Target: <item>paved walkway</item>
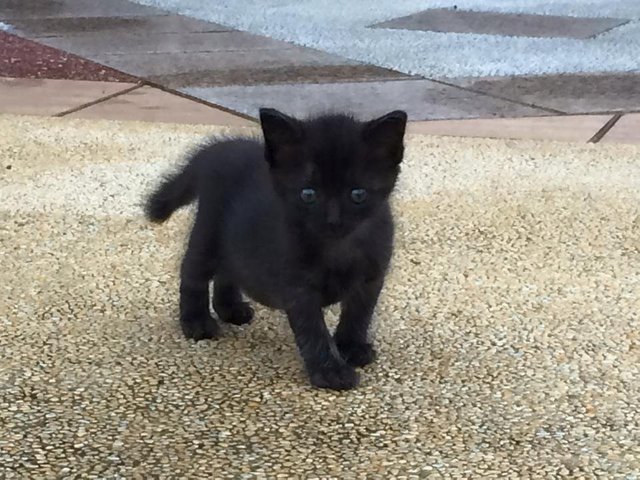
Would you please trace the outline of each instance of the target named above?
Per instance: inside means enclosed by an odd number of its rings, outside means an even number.
[[[196,478],[450,479],[461,478],[617,478],[632,480],[640,477],[640,299],[639,148],[640,138],[640,97],[636,75],[447,79],[420,78],[121,0],[0,0],[0,43],[0,286],[0,478],[93,479]],[[177,266],[190,219],[183,211],[159,230],[142,219],[140,203],[152,180],[208,134],[255,133],[255,106],[264,103],[302,114],[308,106],[348,108],[363,116],[401,106],[411,112],[406,158],[397,193],[398,238],[394,265],[379,306],[376,336],[381,360],[363,371],[363,386],[344,394],[311,390],[303,376],[289,329],[279,315],[258,308],[256,322],[247,328],[227,328],[223,340],[194,344],[183,339],[176,321]],[[431,137],[419,134],[514,138],[521,140]]]
[[[299,115],[330,109],[346,109],[362,116],[373,116],[399,107],[409,111],[413,131],[438,134],[556,139],[560,140],[637,142],[640,133],[640,76],[635,74],[573,75],[501,78],[424,78],[354,61],[340,56],[232,29],[228,27],[121,0],[106,3],[89,0],[40,0],[35,7],[33,2],[11,2],[0,4],[0,19],[15,36],[1,32],[4,52],[0,53],[0,77],[38,76],[48,78],[67,78],[116,80],[140,83],[139,90],[113,92],[110,86],[106,98],[96,95],[89,104],[70,99],[69,107],[55,112],[93,117],[162,120],[163,116],[173,121],[238,124],[255,117],[259,106],[268,105]],[[33,92],[34,83],[4,80],[1,89],[15,93],[0,108],[8,112],[37,111],[26,96],[22,106],[13,104],[18,93]],[[47,61],[49,73],[28,74],[21,66],[38,48],[47,50],[44,58],[70,57],[77,63],[75,68],[62,62]],[[97,65],[100,75],[82,74],[79,62]],[[63,87],[86,99],[79,83]],[[36,98],[47,97],[49,84]],[[221,112],[208,111],[203,105],[220,108]],[[185,108],[185,113],[168,113]],[[22,41],[24,54],[18,55]],[[188,102],[185,98],[197,101],[199,105]],[[491,121],[497,117],[511,119]],[[463,119],[481,119],[468,122]]]
[[[395,0],[312,0],[216,0],[214,4],[203,0],[135,0],[138,2],[230,26],[244,31],[267,36],[407,73],[423,75],[427,78],[449,78],[517,75],[521,76],[578,73],[636,72],[640,71],[640,11],[637,0],[588,0],[570,1],[548,0]]]
[[[177,271],[190,217],[182,211],[160,228],[142,219],[140,198],[156,177],[205,135],[238,132],[225,127],[122,123],[77,119],[0,116],[0,251],[4,252],[0,279],[0,479],[124,479],[171,478],[208,479],[460,479],[636,478],[640,473],[640,225],[640,147],[410,136],[395,203],[399,227],[393,267],[378,309],[375,329],[380,361],[364,370],[361,388],[340,394],[313,390],[306,382],[286,319],[261,307],[252,326],[226,328],[222,340],[195,344],[184,339],[177,324]],[[334,309],[328,319],[335,326]]]
[[[144,83],[108,82],[50,79],[21,79],[0,77],[0,113],[46,115],[64,117],[199,124],[242,126],[256,125],[255,120],[170,90],[164,90]],[[640,114],[603,114],[459,120],[425,121],[409,122],[409,132],[435,135],[524,139],[539,139],[580,142],[640,143]]]

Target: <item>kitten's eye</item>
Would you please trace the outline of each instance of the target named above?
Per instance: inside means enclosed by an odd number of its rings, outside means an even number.
[[[301,200],[305,203],[307,204],[311,204],[315,202],[316,200],[316,191],[310,188],[306,188],[301,191],[300,196]]]
[[[351,198],[354,203],[359,204],[363,203],[366,200],[367,196],[367,191],[364,189],[357,188],[359,189],[353,189],[351,192]]]

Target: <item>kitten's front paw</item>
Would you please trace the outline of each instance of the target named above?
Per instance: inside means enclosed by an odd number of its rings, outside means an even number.
[[[220,328],[216,321],[210,315],[192,318],[182,318],[180,323],[184,334],[186,338],[190,338],[196,341],[216,338],[220,336]]]
[[[219,316],[221,321],[222,321],[236,325],[244,325],[250,323],[254,316],[254,309],[246,302],[233,304],[232,306],[223,308],[216,308],[216,312]]]
[[[347,390],[355,388],[359,382],[359,375],[352,366],[336,360],[310,371],[310,380],[312,385],[316,387],[335,390]]]
[[[342,342],[344,343],[337,342],[337,346],[340,353],[347,363],[355,367],[362,367],[370,364],[374,362],[376,358],[376,352],[372,344],[368,343],[350,342]]]

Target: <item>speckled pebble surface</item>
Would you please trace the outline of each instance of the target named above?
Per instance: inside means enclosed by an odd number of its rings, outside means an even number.
[[[143,221],[138,202],[157,174],[208,133],[224,132],[222,128],[0,116],[0,290],[0,478],[410,478],[639,478],[640,465],[640,147],[409,137],[407,158],[395,205],[398,218],[397,248],[392,271],[378,309],[376,332],[380,361],[364,370],[360,389],[338,394],[309,388],[283,316],[260,308],[254,324],[243,328],[226,326],[224,339],[196,344],[183,340],[177,324],[177,269],[190,218],[185,211],[160,228]]]

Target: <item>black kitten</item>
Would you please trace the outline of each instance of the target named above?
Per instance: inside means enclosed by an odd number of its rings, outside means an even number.
[[[214,280],[213,307],[220,320],[236,324],[249,323],[254,311],[243,301],[242,292],[266,306],[285,311],[312,384],[323,388],[350,389],[358,384],[358,375],[354,368],[371,363],[375,358],[375,351],[368,339],[368,329],[392,253],[393,222],[388,199],[394,187],[403,155],[403,139],[407,117],[403,111],[395,111],[370,122],[359,122],[347,115],[330,115],[304,121],[297,120],[272,109],[261,109],[260,116],[265,143],[250,139],[234,139],[215,142],[199,150],[181,171],[168,177],[148,200],[146,211],[149,220],[164,222],[176,209],[198,199],[198,210],[181,270],[180,319],[185,336],[198,340],[219,336],[219,326],[210,314],[209,281]],[[322,307],[341,301],[340,321],[333,339],[324,322]]]

